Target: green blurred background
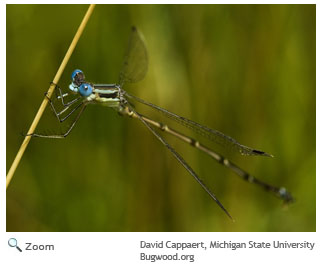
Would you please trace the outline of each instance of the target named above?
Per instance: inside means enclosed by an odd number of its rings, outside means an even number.
[[[117,81],[131,25],[136,25],[145,36],[150,62],[147,77],[138,84],[124,86],[131,93],[181,115],[228,134],[244,144],[273,154],[275,158],[255,157],[244,157],[224,151],[216,145],[198,137],[204,143],[223,153],[251,174],[274,185],[286,187],[296,198],[296,203],[284,208],[281,201],[257,187],[245,182],[201,152],[164,134],[169,141],[208,184],[235,219],[233,224],[228,218],[169,152],[139,121],[119,116],[112,110],[98,106],[89,106],[68,138],[62,140],[32,139],[7,190],[7,231],[316,231],[316,198],[315,189],[316,167],[315,61],[316,57],[315,38],[315,5],[97,5],[95,10],[61,78],[60,85],[67,87],[71,72],[76,68],[82,69],[89,80],[100,83]],[[78,27],[88,7],[84,5],[7,5],[7,87],[6,162],[8,171],[23,140],[20,133],[27,131]],[[150,110],[139,108],[147,115],[159,117]],[[45,117],[40,124],[40,128],[46,124]]]

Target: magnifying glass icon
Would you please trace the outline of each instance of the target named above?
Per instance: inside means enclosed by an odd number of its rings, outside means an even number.
[[[17,242],[18,241],[14,238],[10,238],[8,241],[8,245],[11,247],[14,247],[21,252],[23,251],[18,247]]]

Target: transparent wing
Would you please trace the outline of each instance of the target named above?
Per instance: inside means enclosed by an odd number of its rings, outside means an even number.
[[[206,186],[202,180],[189,165],[183,158],[179,153],[177,153],[175,149],[158,133],[157,132],[144,118],[141,114],[140,114],[128,103],[129,108],[150,131],[154,134],[157,138],[172,154],[180,163],[195,179],[201,186],[209,195],[218,205],[226,214],[232,221],[233,219],[229,213],[223,205],[216,197],[210,189]]]
[[[196,132],[204,137],[208,138],[209,140],[213,141],[222,146],[231,150],[237,151],[242,155],[256,155],[267,156],[271,157],[273,156],[265,152],[248,147],[241,144],[234,139],[218,131],[205,126],[183,117],[177,115],[167,110],[148,102],[141,99],[126,92],[124,93],[128,98],[133,99],[158,111],[167,117]]]
[[[139,81],[143,79],[147,73],[148,67],[148,56],[145,44],[142,36],[136,27],[132,27],[128,45],[119,78],[119,83],[121,86],[125,83],[134,83]]]

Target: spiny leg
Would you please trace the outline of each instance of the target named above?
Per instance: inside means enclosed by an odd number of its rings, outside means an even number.
[[[26,136],[37,137],[46,138],[50,138],[59,139],[67,137],[74,127],[76,123],[79,119],[86,106],[86,104],[82,103],[77,106],[78,109],[81,105],[82,107],[74,120],[66,132],[62,134],[54,135],[44,135],[35,133],[31,134],[27,134]],[[75,108],[74,111],[76,110]]]
[[[63,118],[61,118],[61,115],[67,111],[72,106],[71,104],[67,106],[62,110],[59,113],[56,109],[53,103],[50,99],[48,99],[52,110],[59,121],[62,122],[68,118],[73,112],[83,104],[83,102],[82,102],[73,109],[70,112],[70,113]],[[75,99],[73,101],[73,104],[83,98],[81,97],[79,97]]]
[[[46,98],[47,98],[52,110],[59,121],[62,122],[73,113],[75,109],[72,110],[67,116],[62,119],[61,116],[61,115],[69,109],[75,103],[79,101],[83,97],[79,96],[68,103],[64,103],[63,98],[66,95],[63,95],[61,90],[59,86],[53,83],[51,83],[55,85],[55,89],[56,91],[59,90],[59,92],[60,96],[55,97],[58,99],[62,99],[61,102],[64,107],[63,110],[57,111],[57,110],[54,105],[52,100],[51,100],[47,94],[47,91],[45,94]],[[78,108],[78,107],[79,106],[75,107]]]

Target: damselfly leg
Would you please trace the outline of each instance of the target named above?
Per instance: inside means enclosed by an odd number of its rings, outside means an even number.
[[[52,111],[60,123],[62,123],[72,116],[75,112],[80,111],[76,115],[71,121],[68,127],[63,133],[59,134],[52,134],[52,135],[36,133],[25,135],[28,136],[46,138],[63,138],[67,137],[72,130],[79,119],[86,106],[87,103],[84,101],[82,96],[78,95],[71,100],[65,103],[64,101],[64,97],[68,97],[70,93],[62,93],[61,88],[57,85],[55,85],[55,96],[54,100],[58,102],[62,105],[63,109],[58,110],[55,106],[53,100],[51,99],[45,94],[49,102]]]
[[[62,122],[66,120],[68,118],[78,109],[82,106],[83,102],[82,102],[75,106],[74,104],[83,99],[82,98],[79,94],[77,97],[66,103],[64,101],[64,97],[66,97],[70,95],[67,93],[62,93],[61,89],[57,84],[55,87],[56,96],[56,100],[60,101],[61,102],[63,107],[65,107],[61,110],[57,110],[53,102],[47,95],[46,93],[45,97],[46,96],[48,100],[52,110],[55,115],[60,122]],[[64,116],[62,116],[65,112],[69,110],[71,107],[71,110]]]

